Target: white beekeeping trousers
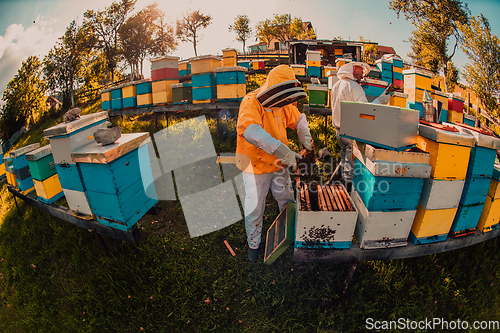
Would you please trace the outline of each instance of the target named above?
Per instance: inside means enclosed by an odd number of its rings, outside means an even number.
[[[258,249],[260,244],[262,231],[263,215],[265,208],[266,197],[270,188],[273,196],[277,201],[281,212],[287,201],[294,201],[294,194],[288,169],[286,168],[275,172],[266,174],[254,174],[243,172],[243,182],[246,194],[244,202],[245,224],[248,244],[251,249]]]

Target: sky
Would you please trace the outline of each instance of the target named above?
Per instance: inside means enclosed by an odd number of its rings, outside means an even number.
[[[242,43],[237,41],[235,33],[228,30],[229,25],[233,24],[237,15],[245,14],[249,17],[253,33],[257,23],[278,14],[290,14],[303,20],[312,22],[318,39],[331,39],[338,36],[345,40],[359,40],[359,36],[386,46],[392,46],[399,55],[406,59],[411,47],[406,41],[411,35],[413,25],[403,17],[397,18],[396,13],[388,8],[388,0],[250,0],[194,0],[190,1],[170,0],[157,0],[159,6],[166,14],[170,24],[175,27],[175,21],[188,11],[198,10],[213,17],[212,24],[201,31],[203,36],[197,47],[198,55],[221,54],[224,48],[242,49]],[[67,26],[75,19],[80,26],[83,20],[83,14],[87,9],[102,10],[111,4],[113,0],[0,0],[0,93],[14,76],[24,60],[32,54],[43,58],[63,34]],[[500,20],[495,19],[500,16],[500,0],[475,0],[467,2],[472,15],[484,14],[489,20],[493,33],[500,36]],[[183,59],[193,57],[194,51],[191,43],[179,43],[178,49],[171,54]],[[453,60],[460,70],[468,62],[466,57],[460,50]],[[154,2],[154,0],[138,0],[135,7],[137,11]],[[144,76],[150,77],[149,62],[146,62]],[[256,43],[254,33],[247,42],[247,46]]]

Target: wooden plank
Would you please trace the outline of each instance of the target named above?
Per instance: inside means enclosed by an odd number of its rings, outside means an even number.
[[[339,195],[338,190],[339,186],[337,185],[335,185],[333,191],[334,197],[336,198],[339,208],[340,206],[342,211],[346,211],[346,208],[343,203]]]
[[[500,235],[500,228],[486,233],[482,233],[478,230],[473,234],[467,236],[456,238],[449,238],[445,241],[421,245],[417,245],[410,243],[404,247],[397,247],[384,249],[362,250],[359,243],[352,244],[349,249],[340,249],[332,250],[328,252],[324,249],[319,250],[294,248],[294,261],[334,262],[352,262],[356,257],[360,261],[387,260],[392,260],[417,257],[450,251],[477,244],[494,238]]]
[[[100,234],[121,240],[130,242],[134,244],[138,242],[140,237],[139,231],[135,225],[128,231],[124,231],[102,225],[95,220],[87,220],[76,216],[72,214],[70,209],[65,207],[53,204],[47,205],[37,200],[32,194],[24,195],[9,186],[8,189],[13,195],[38,208],[52,215],[53,216],[83,228],[90,229],[95,229]]]
[[[330,199],[330,201],[332,205],[333,211],[339,211],[339,208],[334,198],[333,193],[333,188],[331,184],[330,184],[326,186],[327,193]]]
[[[322,186],[322,193],[325,200],[327,206],[327,210],[330,211],[334,211],[333,206],[332,206],[330,197],[327,190],[327,185]]]
[[[317,185],[318,201],[318,205],[321,211],[328,211],[328,209],[324,195],[322,190],[322,186],[319,184]]]

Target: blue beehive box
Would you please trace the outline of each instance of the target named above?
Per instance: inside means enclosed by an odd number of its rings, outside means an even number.
[[[392,72],[392,79],[396,80],[400,80],[403,81],[404,79],[403,74],[401,73],[396,72]]]
[[[448,112],[447,110],[443,109],[441,109],[440,113],[439,122],[447,122]]]
[[[152,93],[152,82],[148,79],[149,80],[144,80],[138,81],[140,82],[136,84],[136,94],[139,95]]]
[[[215,86],[201,87],[194,87],[193,85],[192,91],[192,95],[193,101],[203,101],[215,99],[217,98],[217,87]]]
[[[58,175],[61,185],[63,189],[73,190],[75,191],[84,192],[85,190],[79,169],[77,164],[56,164],[56,171]]]
[[[307,68],[307,74],[308,76],[321,77],[321,67],[317,67],[309,66]]]
[[[14,171],[17,170],[24,168],[28,166],[28,162],[26,158],[25,154],[39,148],[39,143],[35,143],[24,147],[22,147],[11,152],[10,155],[12,158],[12,164]]]
[[[206,73],[208,74],[192,75],[192,87],[202,87],[215,86],[216,82],[215,73]]]
[[[216,85],[229,84],[242,84],[246,83],[245,76],[245,71],[248,71],[244,67],[238,66],[234,66],[230,67],[222,67],[219,69],[217,69],[216,76]]]
[[[115,100],[111,100],[111,109],[114,110],[118,110],[123,108],[122,99],[113,99]]]
[[[101,102],[101,107],[103,111],[106,111],[111,109],[111,101],[103,101],[105,102]]]
[[[423,103],[419,102],[409,101],[407,101],[407,108],[414,110],[420,111],[419,112],[419,117],[423,119],[424,113]]]
[[[135,97],[130,97],[122,99],[122,104],[123,108],[136,107],[137,105],[137,98]]]
[[[149,133],[134,133],[132,134],[123,134],[114,144],[103,146],[96,143],[92,143],[77,150],[72,153],[72,158],[78,164],[90,206],[98,221],[105,225],[122,230],[130,230],[137,221],[150,209],[157,203],[158,199],[147,197],[143,184],[153,184],[153,178],[148,154],[140,154],[140,149],[147,149],[147,145],[140,147],[141,143],[149,137]]]
[[[120,99],[122,98],[122,92],[121,88],[117,88],[115,89],[114,89],[110,91],[111,93],[111,100]]]
[[[392,73],[392,68],[393,66],[391,61],[384,59],[380,59],[376,61],[376,66],[381,72],[382,73]],[[384,76],[383,74],[382,76]]]

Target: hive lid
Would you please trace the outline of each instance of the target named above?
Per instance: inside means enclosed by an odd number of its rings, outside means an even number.
[[[394,91],[394,92],[389,93],[394,96],[403,98],[407,99],[408,98],[408,94]]]
[[[476,141],[476,146],[488,148],[498,150],[500,149],[500,139],[492,136],[480,133],[472,128],[461,125],[455,124],[446,124],[455,128],[462,134],[469,135],[474,137]]]
[[[464,146],[472,147],[476,144],[476,139],[472,136],[455,132],[453,132],[442,129],[421,124],[418,125],[419,135],[420,135],[436,142],[441,143],[446,143]]]
[[[430,78],[432,77],[432,74],[426,71],[419,69],[414,68],[412,69],[407,69],[402,71],[403,75],[412,75],[416,74],[424,76]]]
[[[189,59],[191,62],[200,60],[211,59],[219,61],[222,60],[222,57],[219,57],[211,55],[201,55],[203,56],[194,57]]]
[[[246,72],[249,70],[245,67],[239,66],[228,66],[224,67],[219,67],[214,69],[215,72]]]
[[[396,151],[378,147],[357,140],[353,140],[353,147],[355,146],[366,158],[372,161],[385,161],[394,162],[409,163],[426,164],[430,164],[430,154],[416,147],[408,149],[404,151]]]
[[[449,93],[444,92],[442,91],[436,90],[432,90],[431,93],[435,95],[442,96],[440,97],[448,98],[450,97]]]
[[[170,56],[166,55],[159,57],[150,59],[150,61],[151,63],[163,60],[173,60],[177,61],[181,58],[176,56]]]
[[[10,156],[14,158],[17,158],[27,153],[36,149],[40,147],[39,143],[35,143],[27,146],[22,147],[11,152],[10,151]]]
[[[367,78],[363,78],[360,83],[366,83],[379,85],[387,87],[388,85],[388,83],[384,81],[380,80],[373,79]]]
[[[66,135],[98,122],[100,122],[108,118],[108,111],[103,111],[101,112],[95,113],[81,116],[80,118],[74,121],[67,123],[61,123],[59,124],[44,130],[43,132],[45,138],[49,138],[57,136]]]
[[[52,152],[50,144],[42,147],[40,147],[28,153],[26,153],[26,159],[29,161],[36,161],[42,159],[42,158],[52,154]]]
[[[149,133],[145,132],[140,133],[122,134],[122,136],[113,144],[102,146],[94,141],[72,152],[71,155],[73,162],[80,163],[107,164],[128,153],[138,148],[144,140],[149,137]]]
[[[310,91],[327,91],[328,89],[328,85],[324,84],[307,84],[307,89]]]

